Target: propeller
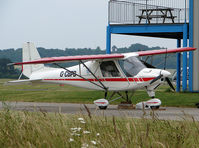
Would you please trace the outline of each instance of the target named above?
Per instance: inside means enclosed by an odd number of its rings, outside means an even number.
[[[163,74],[162,76],[161,71],[159,76],[158,76],[149,83],[152,84],[154,83],[163,77]]]
[[[175,91],[175,89],[173,85],[168,77],[165,77],[166,82],[167,82],[171,89]],[[158,76],[149,83],[152,84],[154,83],[163,77],[163,76],[160,72],[160,75]],[[159,85],[156,87],[157,88]]]
[[[175,89],[173,85],[167,76],[165,79],[169,85],[171,89],[173,89],[175,92]]]
[[[148,68],[156,68],[156,67],[142,60],[139,60]]]
[[[172,83],[168,77],[165,77],[165,79],[170,87],[171,89],[175,91],[175,89]],[[142,63],[148,68],[156,68],[156,67],[150,64],[145,61],[141,60]],[[162,76],[161,71],[159,76],[158,76],[149,83],[152,84],[154,83],[163,77],[163,74]],[[164,71],[166,69],[166,65],[167,53],[165,56],[164,67]],[[159,85],[156,86],[156,87],[157,88]]]

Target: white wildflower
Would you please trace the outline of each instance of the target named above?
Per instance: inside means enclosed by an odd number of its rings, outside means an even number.
[[[77,131],[75,130],[71,131],[74,133]]]
[[[77,131],[80,131],[81,130],[80,126],[78,129],[77,127]]]
[[[69,142],[73,142],[75,140],[71,138],[70,137]]]
[[[80,123],[85,124],[87,122],[83,121],[80,121]]]
[[[76,132],[81,130],[81,128],[79,127],[77,128],[71,128],[72,132]]]
[[[84,119],[82,118],[78,118],[79,121],[84,121]]]
[[[80,148],[87,148],[89,145],[85,143],[81,145],[83,146]]]
[[[96,136],[99,136],[100,134],[101,133],[97,133]]]
[[[72,131],[73,129],[73,131],[78,129],[76,128],[71,128]]]
[[[73,136],[80,136],[80,134],[74,133],[70,134]]]
[[[84,134],[89,134],[91,132],[89,131],[83,131]]]
[[[91,144],[92,142],[95,146],[97,143],[96,141],[91,141]]]

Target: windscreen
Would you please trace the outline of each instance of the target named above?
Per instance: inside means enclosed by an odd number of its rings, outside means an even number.
[[[128,58],[123,60],[119,60],[119,63],[123,71],[127,77],[132,77],[138,74],[142,69],[146,68],[147,67],[143,64],[142,63],[142,62],[135,57],[130,57]]]

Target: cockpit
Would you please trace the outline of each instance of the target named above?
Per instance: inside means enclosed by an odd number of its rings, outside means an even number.
[[[114,61],[105,61],[101,63],[100,66],[103,77],[120,77],[121,75],[121,74],[118,69],[117,66],[116,66]]]
[[[120,71],[119,71],[117,66],[120,66],[121,69],[126,76],[127,77],[133,77],[139,73],[142,69],[146,68],[146,66],[139,60],[135,57],[131,56],[133,57],[126,58],[128,59],[123,59],[118,61],[118,64],[113,61],[105,61],[100,64],[100,67],[102,74],[103,77],[121,77],[121,75]]]
[[[119,60],[119,64],[124,73],[127,77],[133,77],[139,73],[142,69],[146,68],[146,67],[140,60],[135,57],[130,57],[128,58],[123,60]]]

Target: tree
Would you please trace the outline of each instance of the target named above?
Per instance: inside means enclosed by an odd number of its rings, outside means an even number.
[[[112,47],[112,52],[117,52],[117,48],[114,44]]]
[[[17,78],[19,73],[18,71],[14,69],[14,66],[9,66],[6,64],[12,63],[10,59],[2,58],[4,59],[0,59],[0,78]]]

